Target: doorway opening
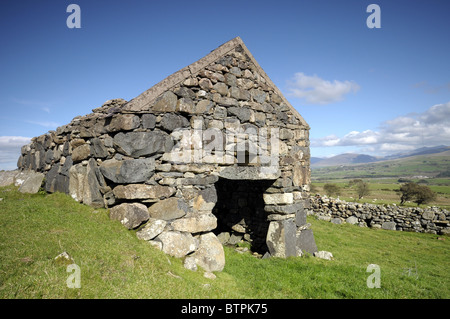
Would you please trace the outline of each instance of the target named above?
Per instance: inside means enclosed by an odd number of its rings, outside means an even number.
[[[267,214],[264,210],[265,204],[263,198],[264,191],[273,184],[274,180],[237,180],[220,178],[215,184],[217,195],[217,202],[213,210],[213,212],[217,218],[217,227],[214,231],[224,245],[235,245],[241,243],[248,243],[252,252],[264,255],[268,250],[266,243],[266,239],[269,223],[267,220]]]

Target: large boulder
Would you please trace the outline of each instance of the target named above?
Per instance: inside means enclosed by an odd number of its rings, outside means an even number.
[[[122,203],[121,205],[115,206],[110,209],[110,218],[114,220],[119,220],[123,225],[129,229],[133,229],[136,228],[149,219],[149,215],[146,206],[142,204],[138,203]]]
[[[64,163],[62,166],[58,165],[53,165],[46,175],[45,180],[45,191],[52,193],[56,192],[60,192],[68,194],[69,192],[69,174],[70,176],[69,169],[73,166],[73,162],[71,156],[67,156]]]
[[[114,132],[115,131],[123,131],[130,130],[138,128],[140,124],[140,120],[138,116],[133,114],[118,114],[113,117],[109,126],[110,131]]]
[[[24,173],[24,179],[19,188],[19,191],[23,193],[33,193],[33,194],[38,192],[41,186],[44,179],[44,174],[42,173],[32,171],[28,171]]]
[[[381,226],[382,229],[389,230],[396,230],[396,223],[392,221],[390,222],[383,222]]]
[[[172,113],[167,113],[165,114],[164,114],[160,122],[161,127],[165,130],[171,132],[178,128],[190,127],[190,123],[184,116]]]
[[[182,217],[186,214],[188,210],[188,206],[186,202],[182,199],[176,198],[177,197],[173,197],[157,202],[148,208],[148,210],[150,217],[158,219],[167,220],[177,219]]]
[[[194,210],[199,211],[211,211],[214,207],[217,201],[217,194],[216,190],[214,186],[210,186],[212,187],[208,187],[203,190],[199,192],[198,196],[195,197],[193,201],[193,206]]]
[[[170,91],[167,91],[164,93],[159,97],[157,99],[152,107],[152,110],[156,112],[174,112],[176,108],[177,102],[177,97],[174,93]]]
[[[121,161],[114,159],[104,161],[100,166],[100,170],[104,177],[113,182],[119,184],[136,183],[143,182],[147,180],[154,174],[155,166],[155,160],[152,158],[146,158],[142,159],[137,159],[125,160]]]
[[[296,241],[296,233],[297,227],[292,219],[287,219],[285,220],[275,221],[271,221],[267,233],[266,242],[271,256],[285,258],[291,256],[297,256]]]
[[[191,255],[194,257],[197,265],[198,265],[208,272],[218,271],[222,271],[225,265],[225,256],[223,247],[221,243],[214,233],[209,232],[199,236],[199,244],[198,248],[196,252]]]
[[[11,171],[0,171],[0,187],[11,185],[14,183],[15,179],[19,172],[18,170],[15,170]]]
[[[155,238],[156,241],[160,241],[162,244],[162,251],[167,254],[176,257],[181,258],[194,251],[198,248],[198,241],[190,233],[175,231],[164,231]]]
[[[91,154],[91,148],[89,144],[85,144],[78,146],[72,150],[72,159],[74,162],[78,162],[87,159]]]
[[[130,132],[126,133],[120,132],[114,136],[114,145],[117,151],[125,155],[137,158],[141,156],[150,156],[154,154],[169,152],[173,146],[173,142],[170,136],[163,131],[155,130],[156,131],[144,132]]]
[[[195,213],[190,216],[177,219],[170,224],[174,230],[182,231],[191,233],[195,233],[211,231],[217,227],[217,220],[216,216],[211,213]]]
[[[102,194],[100,188],[106,185],[103,177],[100,173],[95,160],[91,158],[88,163],[88,165],[76,164],[69,169],[69,183],[68,190],[70,195],[77,201],[95,207],[104,207],[104,203]]]
[[[175,193],[176,189],[172,187],[157,185],[135,184],[130,184],[126,185],[119,185],[114,188],[113,192],[115,197],[119,199],[160,199],[167,198],[171,196]]]
[[[297,246],[302,252],[303,253],[307,252],[305,253],[313,254],[318,251],[316,243],[314,238],[313,231],[310,229],[303,229],[297,236]]]
[[[167,222],[163,220],[150,218],[144,226],[136,232],[136,234],[139,239],[146,240],[151,240],[153,239],[161,233],[163,232],[167,224]]]
[[[263,198],[266,205],[276,205],[293,204],[293,194],[291,193],[277,193],[271,194],[265,193],[264,195],[263,193]]]

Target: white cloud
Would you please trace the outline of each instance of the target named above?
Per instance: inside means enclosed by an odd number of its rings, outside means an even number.
[[[419,147],[425,146],[446,145],[450,145],[450,102],[434,105],[424,112],[402,116],[383,122],[378,131],[366,130],[361,132],[357,131],[352,131],[342,137],[331,135],[321,138],[311,140],[311,147],[351,146],[363,146],[365,151],[387,153],[409,150]]]
[[[312,104],[327,104],[336,102],[342,100],[345,95],[352,92],[354,93],[358,91],[360,87],[358,84],[352,81],[345,81],[343,82],[336,80],[332,82],[322,79],[316,75],[310,76],[300,72],[294,75],[294,79],[288,82],[288,88],[290,95],[303,99]]]
[[[16,136],[0,136],[0,170],[7,170],[16,169],[17,161],[21,153],[21,146],[28,144],[32,139],[28,137]]]

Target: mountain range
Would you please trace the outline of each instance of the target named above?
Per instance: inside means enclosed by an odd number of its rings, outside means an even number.
[[[408,157],[419,155],[424,155],[435,154],[450,151],[450,146],[441,145],[437,146],[429,147],[424,147],[413,150],[408,152],[404,152],[382,157],[383,156],[374,156],[363,154],[350,153],[346,153],[327,158],[311,157],[311,167],[314,168],[332,166],[338,166],[356,164],[370,163],[383,161],[396,159]]]

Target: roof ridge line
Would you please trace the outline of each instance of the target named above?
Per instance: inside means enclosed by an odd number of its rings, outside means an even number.
[[[195,74],[208,65],[217,60],[240,45],[245,53],[257,69],[257,70],[274,90],[276,94],[280,96],[282,100],[290,109],[293,113],[302,123],[308,129],[310,128],[308,124],[296,109],[288,101],[259,64],[246,46],[241,38],[238,36],[221,45],[205,56],[170,75],[147,90],[131,100],[122,106],[120,111],[131,112],[139,112],[146,106],[154,103],[157,98],[166,91],[169,90],[183,81],[190,76]]]
[[[239,36],[221,45],[202,58],[181,69],[170,75],[150,88],[128,102],[121,107],[121,111],[127,111],[131,112],[140,110],[144,107],[154,102],[158,96],[180,83],[190,76],[196,73],[208,65],[235,48],[237,45],[243,45],[243,42]]]

